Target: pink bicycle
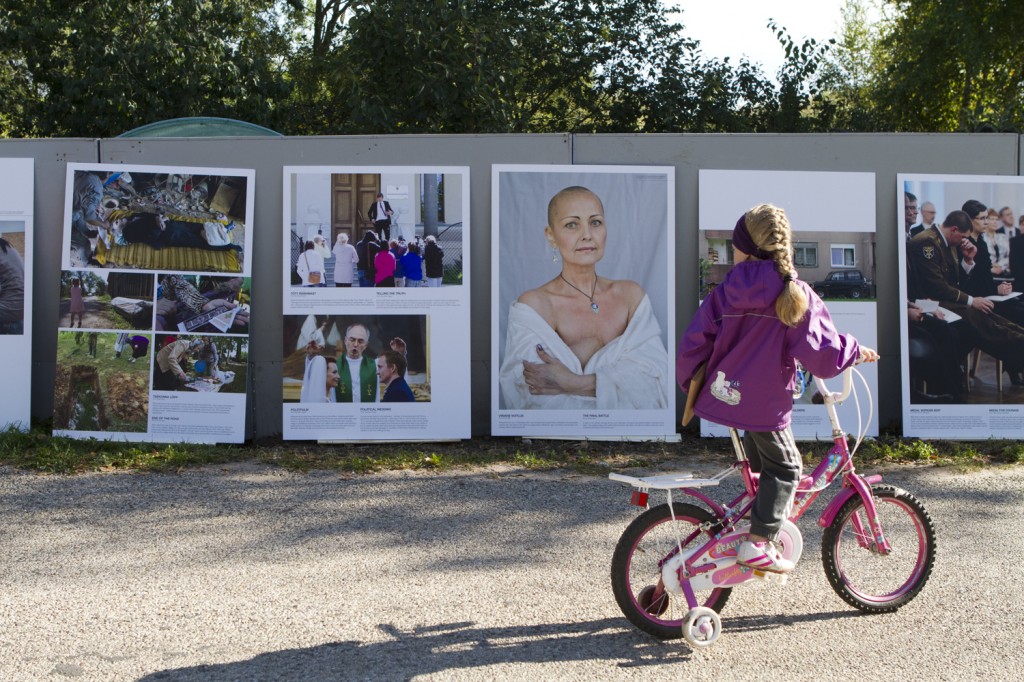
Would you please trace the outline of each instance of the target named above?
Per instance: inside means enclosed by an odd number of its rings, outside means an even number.
[[[663,640],[684,637],[695,649],[712,645],[720,635],[722,626],[719,614],[735,586],[753,579],[777,577],[736,564],[736,551],[749,533],[748,515],[757,490],[758,474],[752,472],[736,430],[730,431],[737,462],[711,478],[697,479],[686,473],[638,477],[610,474],[611,479],[633,485],[631,504],[647,509],[626,528],[616,546],[611,565],[612,588],[619,607],[633,625]],[[802,535],[795,524],[821,492],[839,478],[843,486],[822,512],[817,523],[823,528],[822,561],[830,585],[845,602],[867,613],[894,612],[919,594],[931,573],[936,551],[934,526],[923,504],[905,490],[881,483],[881,475],[861,476],[854,471],[853,456],[863,439],[864,425],[851,451],[834,407],[851,393],[851,369],[843,374],[843,391],[831,394],[822,380],[815,378],[832,426],[834,445],[810,475],[801,478],[791,515],[780,533],[780,554],[796,563],[803,550]],[[716,485],[739,470],[745,490],[724,507],[699,489]],[[665,490],[667,503],[648,508],[649,490]],[[705,506],[673,501],[673,492],[680,491]]]

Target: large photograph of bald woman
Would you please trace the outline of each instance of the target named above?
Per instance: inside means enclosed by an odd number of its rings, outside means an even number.
[[[669,257],[672,242],[669,230],[671,175],[658,168],[615,172],[587,171],[578,166],[559,170],[497,172],[499,238],[497,322],[499,410],[675,409],[668,349],[671,345]]]

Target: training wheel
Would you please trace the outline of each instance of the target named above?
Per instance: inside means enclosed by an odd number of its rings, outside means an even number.
[[[721,621],[718,613],[708,607],[698,606],[688,612],[683,628],[683,635],[692,648],[705,648],[711,646],[717,639],[721,632]]]
[[[660,597],[655,601],[653,597],[657,589],[655,585],[647,585],[637,596],[637,601],[641,608],[649,614],[660,616],[664,614],[669,605],[669,597],[668,593],[663,591]]]

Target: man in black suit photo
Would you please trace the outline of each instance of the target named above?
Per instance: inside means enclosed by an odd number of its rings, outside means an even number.
[[[369,218],[374,221],[374,229],[381,238],[384,243],[388,242],[390,238],[392,209],[389,202],[385,201],[383,193],[378,193],[376,199],[375,203],[371,205],[368,211]]]

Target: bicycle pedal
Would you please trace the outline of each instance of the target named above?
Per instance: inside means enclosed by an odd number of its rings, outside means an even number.
[[[787,574],[776,573],[758,570],[754,570],[753,573],[756,577],[770,584],[776,584],[783,587],[787,582],[788,578]]]

